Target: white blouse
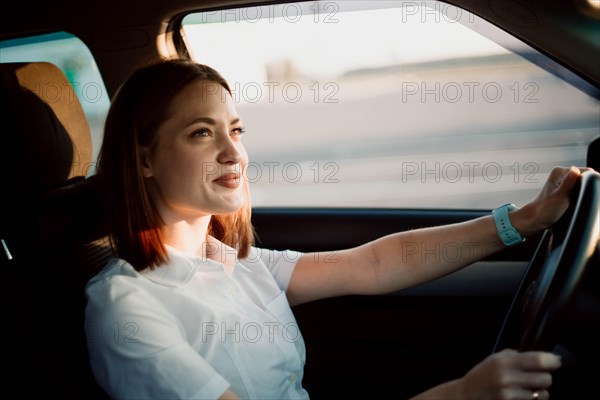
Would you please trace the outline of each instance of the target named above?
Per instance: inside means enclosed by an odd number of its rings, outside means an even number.
[[[112,398],[195,399],[217,399],[228,387],[241,398],[262,399],[307,399],[308,395],[301,385],[305,360],[305,345],[285,294],[293,271],[301,254],[293,251],[273,251],[254,247],[245,260],[235,260],[224,256],[222,262],[187,254],[168,246],[169,262],[150,271],[138,272],[124,260],[114,259],[86,285],[86,331],[92,369],[97,382]],[[231,255],[235,250],[211,238]]]

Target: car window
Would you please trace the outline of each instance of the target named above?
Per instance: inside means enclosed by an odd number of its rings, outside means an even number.
[[[45,61],[53,63],[61,69],[72,85],[89,123],[92,136],[92,156],[94,161],[88,170],[88,175],[95,173],[95,162],[102,140],[104,124],[110,103],[106,89],[94,59],[86,45],[79,38],[64,32],[40,35],[23,38],[0,41],[0,62],[4,63],[13,62],[24,62]],[[36,89],[42,91],[50,91],[61,90],[59,86],[55,86]]]
[[[182,20],[182,34],[192,57],[221,71],[232,86],[233,96],[248,132],[244,140],[251,159],[248,170],[253,206],[334,206],[427,208],[431,207],[488,209],[508,201],[523,204],[537,193],[553,165],[585,165],[586,145],[599,133],[599,101],[531,61],[544,56],[478,17],[454,6],[437,2],[399,2],[323,1],[192,13]]]

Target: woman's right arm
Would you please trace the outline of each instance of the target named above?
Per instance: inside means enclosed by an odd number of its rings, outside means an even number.
[[[551,372],[560,367],[560,358],[552,353],[534,351],[524,352],[518,352],[514,350],[506,349],[502,351],[489,356],[473,368],[462,378],[439,385],[416,396],[410,400],[449,399],[521,399],[525,400],[538,399],[548,399],[549,395],[547,390],[552,382]]]

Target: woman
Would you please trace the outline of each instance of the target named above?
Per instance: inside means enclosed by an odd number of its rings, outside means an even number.
[[[92,367],[98,383],[114,398],[308,398],[301,385],[305,348],[290,306],[326,297],[353,294],[375,294],[395,291],[445,275],[503,248],[508,241],[517,242],[555,223],[568,207],[568,193],[581,173],[577,168],[555,168],[538,197],[518,211],[499,207],[499,217],[517,230],[501,240],[492,215],[452,225],[390,235],[358,247],[336,253],[336,262],[331,264],[325,256],[264,250],[253,247],[253,232],[250,222],[250,197],[244,170],[249,160],[241,140],[244,130],[226,81],[212,68],[186,61],[167,61],[137,70],[121,88],[113,102],[107,119],[98,172],[107,196],[112,243],[118,255],[87,286],[86,323]],[[560,366],[559,358],[551,353],[503,351],[487,358],[461,378],[433,388],[416,398],[547,399],[552,371]],[[451,262],[402,254],[403,243],[445,243],[465,243],[464,258]]]

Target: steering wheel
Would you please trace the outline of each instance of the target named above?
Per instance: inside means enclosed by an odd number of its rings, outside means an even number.
[[[507,348],[519,349],[520,351],[531,350],[552,351],[559,341],[561,323],[565,318],[578,293],[584,277],[592,264],[598,264],[597,258],[600,225],[598,200],[600,196],[600,174],[589,171],[582,174],[578,187],[573,189],[570,207],[562,218],[552,228],[545,231],[530,262],[511,305],[494,347],[494,352]]]

